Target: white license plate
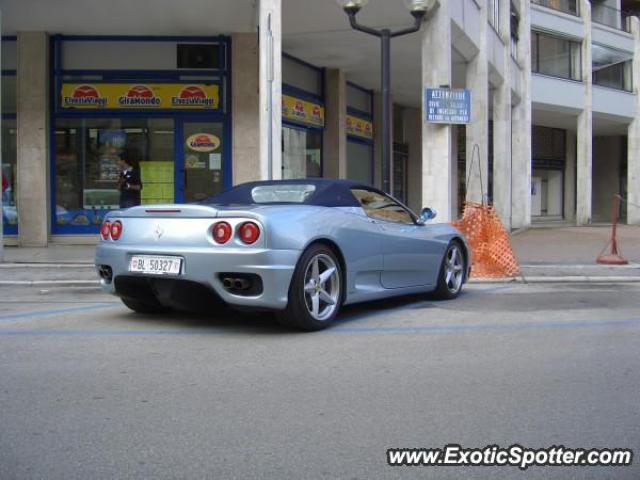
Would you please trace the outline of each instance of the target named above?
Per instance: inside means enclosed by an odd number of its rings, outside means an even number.
[[[140,273],[164,275],[179,275],[181,272],[181,266],[182,260],[180,257],[166,256],[155,256],[139,255],[137,256],[132,256],[129,266],[129,271]]]

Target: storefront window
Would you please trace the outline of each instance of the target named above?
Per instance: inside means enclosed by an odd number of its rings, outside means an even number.
[[[566,152],[566,130],[537,126],[532,126],[532,177],[531,192],[532,216],[537,217],[543,216],[550,217],[562,217],[564,176]]]
[[[2,153],[2,199],[3,233],[7,235],[14,235],[18,233],[18,218],[16,204],[16,183],[17,176],[16,167],[17,155],[16,132],[16,85],[15,66],[11,60],[7,61],[4,56],[15,57],[15,42],[3,42],[3,71],[1,85],[2,120],[1,131]]]
[[[101,222],[107,210],[119,208],[119,193],[117,186],[119,172],[117,161],[119,155],[127,158],[135,168],[140,168],[143,182],[143,203],[154,203],[174,200],[173,164],[174,160],[174,120],[168,119],[103,118],[99,119],[77,118],[58,118],[55,125],[55,197],[56,203],[55,224],[58,229],[70,226],[81,228],[85,227],[92,232]]]
[[[317,177],[321,176],[321,162],[322,132],[317,130],[309,129],[297,128],[289,126],[283,126],[283,155],[282,178],[287,179],[313,177]]]
[[[2,118],[2,125],[2,186],[3,228],[5,234],[16,234],[17,230],[18,220],[16,206],[16,161],[17,157],[16,148],[16,123],[15,119],[8,119]]]
[[[349,140],[347,143],[347,177],[348,179],[368,184],[372,184],[373,172],[372,168],[373,158],[373,147],[371,144]]]
[[[347,178],[356,181],[366,184],[373,184],[373,139],[374,131],[372,118],[373,110],[373,96],[372,92],[348,81],[347,86],[347,115],[346,120],[347,148]]]

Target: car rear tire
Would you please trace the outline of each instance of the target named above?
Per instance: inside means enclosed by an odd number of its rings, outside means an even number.
[[[452,241],[447,247],[445,254],[443,258],[439,274],[437,287],[434,293],[436,298],[446,300],[456,298],[460,293],[462,289],[464,281],[466,263],[466,259],[461,244],[457,241]]]
[[[322,244],[313,244],[302,255],[297,265],[292,278],[289,290],[287,306],[285,310],[277,312],[276,317],[280,323],[286,326],[308,331],[313,331],[326,328],[333,322],[338,314],[344,295],[344,277],[341,265],[335,252],[330,248]]]
[[[128,298],[120,298],[126,307],[137,313],[150,314],[154,314],[166,312],[170,309],[163,307],[159,302],[145,302]]]

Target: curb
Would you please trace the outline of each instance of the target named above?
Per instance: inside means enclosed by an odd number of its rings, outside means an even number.
[[[521,277],[509,278],[473,278],[469,280],[469,284],[541,284],[564,283],[577,283],[582,284],[586,283],[599,284],[605,283],[609,284],[634,283],[640,283],[640,276],[528,276],[525,278]],[[97,287],[101,284],[99,280],[0,280],[0,286],[48,286],[71,287],[82,287],[93,286]]]
[[[99,286],[100,284],[99,280],[6,280],[4,281],[0,280],[0,286],[55,286],[74,287]]]
[[[23,268],[28,269],[34,269],[39,268],[43,269],[48,268],[58,269],[71,268],[95,268],[95,264],[91,263],[27,263],[14,262],[10,263],[0,263],[0,269],[19,269]]]
[[[486,278],[470,279],[469,284],[501,284],[516,283],[529,284],[560,283],[640,283],[640,276],[526,276],[528,277],[502,278]]]

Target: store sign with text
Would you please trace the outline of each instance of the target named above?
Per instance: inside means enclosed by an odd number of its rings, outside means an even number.
[[[286,95],[282,95],[282,116],[284,119],[310,126],[319,127],[324,127],[325,123],[325,108],[321,105]]]
[[[212,134],[206,133],[198,133],[188,137],[186,141],[186,146],[191,150],[197,152],[204,153],[208,153],[217,150],[221,143],[219,137]]]
[[[137,84],[111,83],[64,83],[61,88],[60,105],[63,109],[108,109],[112,110],[141,109],[147,110],[155,109],[218,110],[220,101],[219,85],[213,84],[177,84],[159,83]]]
[[[433,88],[426,88],[424,94],[426,122],[430,123],[449,124],[466,124],[470,123],[471,117],[471,91],[467,89]]]
[[[348,135],[365,139],[369,140],[373,140],[373,124],[371,121],[357,117],[349,115],[347,115],[346,124],[346,131]]]

